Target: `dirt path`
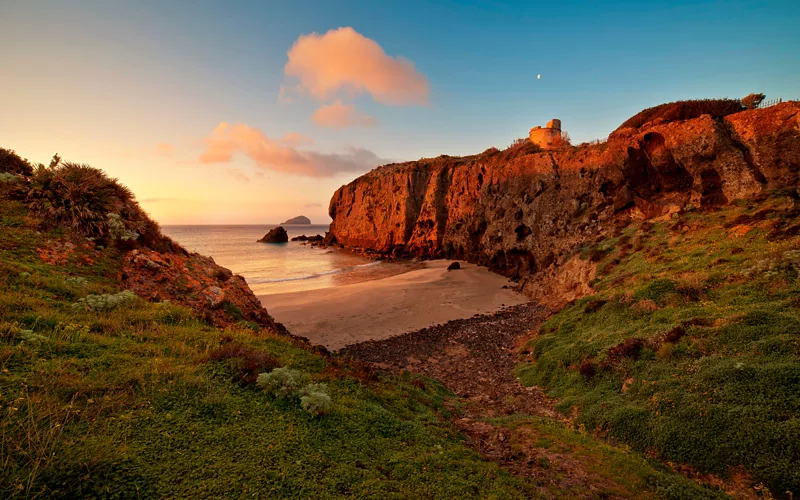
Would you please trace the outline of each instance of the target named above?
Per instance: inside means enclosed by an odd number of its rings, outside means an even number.
[[[565,498],[625,498],[650,495],[622,485],[617,476],[618,468],[604,466],[605,457],[579,442],[561,443],[555,446],[547,444],[570,432],[557,421],[563,419],[540,389],[522,387],[514,374],[515,366],[525,354],[524,344],[545,317],[545,309],[533,304],[524,304],[507,308],[495,314],[479,315],[383,340],[362,342],[342,349],[339,353],[386,370],[407,370],[435,378],[461,398],[461,410],[452,423],[467,437],[467,444],[488,460],[495,462],[514,474],[526,477],[537,485],[542,496]],[[504,421],[502,417],[514,414],[512,419]]]

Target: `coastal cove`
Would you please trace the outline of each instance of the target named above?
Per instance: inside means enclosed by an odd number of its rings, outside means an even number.
[[[504,277],[490,272],[485,268],[470,264],[461,263],[461,270],[447,271],[450,260],[425,261],[415,268],[399,275],[332,288],[257,296],[278,322],[282,323],[294,334],[308,338],[313,343],[322,345],[332,350],[338,350],[348,345],[369,340],[380,340],[450,321],[498,311],[505,307],[528,302],[526,297],[508,288],[512,283]],[[389,266],[400,266],[404,264],[385,264]]]
[[[259,226],[166,226],[163,231],[188,249],[212,257],[219,264],[242,276],[271,315],[293,333],[332,350],[341,349],[347,345],[368,340],[379,340],[454,320],[496,312],[505,307],[525,303],[528,298],[508,288],[514,284],[503,276],[489,272],[485,267],[462,263],[461,269],[449,273],[447,268],[451,261],[397,262],[374,261],[346,250],[314,247],[295,241],[282,244],[266,244],[255,240],[276,225]],[[326,232],[327,225],[284,225],[290,238],[304,234],[309,235]]]

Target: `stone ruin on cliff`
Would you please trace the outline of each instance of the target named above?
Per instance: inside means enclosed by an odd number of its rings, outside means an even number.
[[[559,142],[562,136],[561,125],[560,119],[554,118],[548,122],[544,128],[537,126],[531,129],[529,133],[529,138],[532,143],[539,146],[544,149],[548,149]]]

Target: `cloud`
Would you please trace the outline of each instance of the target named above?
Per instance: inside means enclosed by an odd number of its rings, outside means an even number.
[[[205,164],[230,163],[235,153],[241,153],[253,160],[257,166],[263,169],[303,176],[316,177],[330,177],[342,172],[363,172],[387,161],[380,158],[372,152],[362,148],[349,147],[344,154],[330,154],[313,151],[298,150],[271,139],[257,129],[244,124],[231,125],[223,122],[219,124],[206,140],[206,149],[199,158],[200,162]]]
[[[317,110],[312,116],[312,121],[319,126],[340,129],[352,126],[372,127],[377,123],[374,117],[360,114],[356,110],[354,105],[344,105],[340,100],[336,100],[332,104],[324,105]]]
[[[304,205],[304,208],[317,208],[322,207],[322,204],[320,203],[308,203]]]
[[[155,147],[157,153],[164,156],[172,156],[176,148],[172,145],[167,143],[159,143],[155,145]]]
[[[390,105],[427,105],[430,90],[427,78],[417,70],[412,62],[405,58],[388,56],[378,43],[360,34],[350,27],[341,27],[321,35],[316,33],[300,36],[288,52],[288,61],[284,68],[285,76],[298,80],[297,91],[306,92],[316,99],[323,101],[329,100],[341,92],[349,94],[370,93],[376,101]],[[280,99],[288,99],[286,88],[282,88]]]
[[[237,180],[244,183],[250,183],[250,178],[239,169],[235,168],[224,168],[225,172]]]
[[[313,139],[302,134],[295,132],[287,132],[280,140],[280,142],[287,146],[294,147],[313,144]]]

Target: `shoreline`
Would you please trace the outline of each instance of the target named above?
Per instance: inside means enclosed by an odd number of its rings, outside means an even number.
[[[256,296],[274,319],[284,325],[292,334],[304,337],[331,350],[337,350],[349,345],[371,340],[380,340],[459,319],[466,319],[477,315],[497,312],[506,307],[530,302],[527,297],[505,287],[513,283],[503,276],[492,273],[486,268],[460,261],[462,269],[447,272],[447,266],[454,261],[436,260],[419,263],[419,267],[386,277],[328,288]]]

